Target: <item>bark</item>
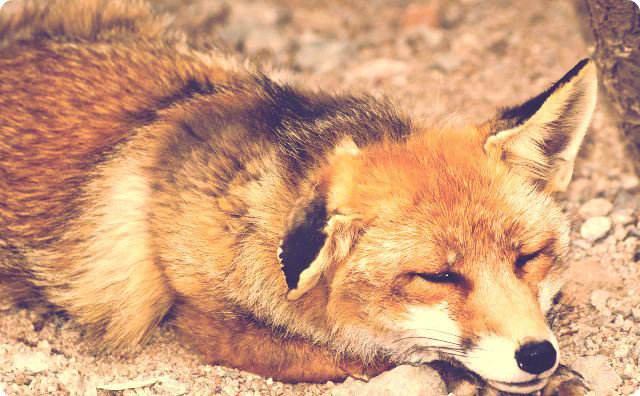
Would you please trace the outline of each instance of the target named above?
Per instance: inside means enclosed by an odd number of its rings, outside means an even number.
[[[640,174],[640,10],[637,5],[628,0],[584,0],[589,16],[595,44],[595,61],[599,68],[602,85],[622,117],[622,126],[627,142],[628,151],[634,162],[636,172]]]

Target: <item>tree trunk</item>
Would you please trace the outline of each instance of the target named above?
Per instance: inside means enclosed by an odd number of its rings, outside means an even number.
[[[596,46],[595,51],[595,61],[599,68],[602,82],[607,93],[622,117],[622,128],[627,140],[628,151],[634,161],[636,172],[640,174],[640,10],[637,5],[628,0],[584,0],[590,17],[590,21]]]

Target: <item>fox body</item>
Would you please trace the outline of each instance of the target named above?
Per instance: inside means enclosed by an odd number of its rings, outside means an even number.
[[[500,390],[523,393],[543,388],[559,366],[558,344],[544,317],[561,285],[569,243],[569,223],[552,193],[566,188],[595,103],[596,79],[593,63],[583,60],[548,90],[521,105],[502,109],[484,124],[461,126],[443,123],[431,127],[415,123],[388,101],[366,96],[334,95],[294,87],[215,51],[198,51],[141,2],[85,1],[30,2],[0,14],[0,236],[0,297],[17,302],[43,301],[66,310],[102,347],[118,350],[143,341],[167,314],[209,361],[237,367],[285,381],[328,381],[358,374],[372,374],[401,363],[422,364],[444,359],[463,365]]]

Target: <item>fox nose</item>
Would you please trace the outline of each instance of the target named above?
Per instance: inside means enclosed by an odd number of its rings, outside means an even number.
[[[542,342],[530,342],[522,345],[515,355],[516,360],[520,369],[532,374],[539,374],[553,367],[556,362],[557,353],[552,344],[548,341],[544,341]]]

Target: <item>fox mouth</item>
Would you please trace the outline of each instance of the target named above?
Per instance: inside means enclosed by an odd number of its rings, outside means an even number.
[[[487,379],[487,382],[493,387],[499,390],[507,392],[524,394],[534,392],[539,390],[543,388],[548,382],[548,378],[538,378],[529,381],[521,382],[504,382],[491,380]]]

